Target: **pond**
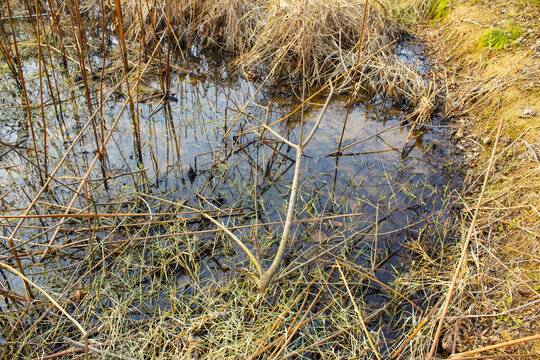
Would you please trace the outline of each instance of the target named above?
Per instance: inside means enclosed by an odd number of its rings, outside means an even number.
[[[201,325],[206,321],[220,321],[218,314],[235,312],[225,307],[238,290],[252,287],[250,261],[236,243],[198,213],[207,212],[236,233],[268,266],[277,248],[291,188],[296,152],[260,126],[265,123],[294,144],[310,131],[326,98],[324,92],[302,105],[302,89],[250,79],[232,70],[227,57],[210,52],[172,61],[168,94],[162,92],[163,80],[155,66],[137,82],[137,69],[131,75],[129,90],[122,80],[122,69],[106,61],[107,77],[101,78],[102,58],[94,58],[89,86],[85,86],[78,67],[64,69],[56,57],[46,79],[35,56],[24,57],[22,66],[32,114],[32,128],[28,125],[26,108],[21,103],[21,92],[4,62],[0,84],[0,150],[0,197],[3,216],[1,261],[16,265],[7,239],[15,240],[27,276],[62,300],[85,325],[103,330],[103,317],[114,317],[109,311],[122,304],[122,319],[130,324],[155,319],[158,313],[173,313],[181,303],[188,309],[180,323],[201,321],[190,335],[194,343],[207,341],[212,330]],[[414,259],[408,243],[428,228],[449,220],[450,209],[449,194],[458,185],[450,134],[437,116],[421,131],[413,128],[407,105],[393,99],[365,94],[351,105],[341,147],[352,146],[335,156],[348,108],[349,93],[335,94],[312,141],[305,150],[292,238],[275,286],[284,292],[268,299],[269,308],[325,279],[329,288],[321,298],[312,294],[317,312],[344,288],[337,285],[342,279],[335,268],[341,258],[370,273],[374,281],[353,280],[354,268],[344,268],[354,287],[353,292],[368,308],[385,310],[369,327],[381,330],[381,349],[392,349],[392,339],[399,339],[407,322],[406,317],[430,299],[411,293],[412,303],[393,304],[396,294],[388,291],[402,272],[408,272]],[[316,341],[309,331],[340,331],[350,325],[316,320],[291,342],[291,348],[297,350]],[[421,48],[413,43],[401,43],[395,54],[411,63],[418,63],[426,74],[430,67],[420,59]],[[9,272],[3,272],[1,293],[24,298],[23,280]],[[2,341],[14,345],[33,321],[20,323],[18,332],[1,334]],[[201,299],[223,291],[229,296],[215,309]],[[16,301],[6,295],[0,302],[1,308],[15,312]],[[49,334],[59,320],[52,320],[36,333]],[[397,306],[400,316],[391,315],[387,306]],[[59,339],[50,351],[66,348]],[[37,306],[33,318],[43,315],[43,306]],[[182,340],[181,348],[197,347]],[[16,218],[28,210],[29,218]],[[98,148],[105,142],[102,157]],[[133,291],[145,296],[131,297]],[[44,186],[51,173],[54,179]],[[41,337],[23,340],[32,343]]]

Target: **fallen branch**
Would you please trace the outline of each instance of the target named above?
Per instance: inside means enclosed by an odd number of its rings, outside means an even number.
[[[304,148],[306,147],[313,137],[321,122],[334,92],[334,88],[332,82],[329,80],[330,92],[315,124],[311,131],[305,140],[301,139],[298,145],[290,146],[296,149],[296,161],[288,207],[286,220],[278,250],[270,267],[263,275],[260,279],[258,286],[259,290],[263,291],[268,287],[279,267],[283,258],[289,238],[290,229],[293,222],[293,217],[296,205],[296,198],[300,175]],[[275,131],[271,130],[271,132],[281,138]]]

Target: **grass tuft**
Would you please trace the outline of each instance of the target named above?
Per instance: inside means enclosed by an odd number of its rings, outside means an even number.
[[[485,32],[482,36],[480,40],[480,46],[484,48],[494,49],[497,50],[505,48],[515,40],[522,34],[522,29],[518,26],[514,24],[510,24],[505,30],[497,29],[491,29]]]
[[[451,8],[450,5],[449,0],[434,0],[431,5],[429,9],[429,19],[433,22],[438,22],[444,20],[449,13]]]

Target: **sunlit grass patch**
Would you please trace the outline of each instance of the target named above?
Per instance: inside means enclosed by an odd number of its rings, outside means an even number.
[[[450,4],[449,0],[434,0],[431,5],[429,9],[429,19],[434,22],[438,22],[443,20],[449,14],[450,10]]]
[[[518,25],[510,24],[506,30],[498,29],[490,29],[483,34],[480,40],[480,46],[485,48],[496,49],[502,49],[508,46],[512,42],[518,38],[522,34],[522,30]]]

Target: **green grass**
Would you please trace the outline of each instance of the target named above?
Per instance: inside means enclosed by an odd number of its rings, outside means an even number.
[[[428,1],[422,0],[383,0],[382,2],[390,15],[391,18],[400,23],[410,26],[421,23],[423,23],[427,20],[434,22],[440,21],[446,17],[450,10],[450,0],[432,0]]]
[[[505,30],[499,29],[491,29],[485,32],[482,36],[480,40],[480,46],[486,48],[498,50],[506,47],[520,36],[523,30],[518,26],[514,24],[510,24]]]
[[[437,22],[441,21],[449,14],[450,10],[450,1],[448,0],[434,0],[431,4],[428,14],[429,19],[433,22]]]

